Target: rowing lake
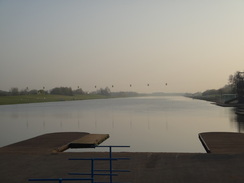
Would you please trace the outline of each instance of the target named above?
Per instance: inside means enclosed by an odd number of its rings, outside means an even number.
[[[199,100],[195,100],[180,96],[165,96],[161,97],[146,97],[124,98],[106,99],[58,102],[11,105],[6,105],[0,106],[0,147],[23,140],[47,133],[71,131],[77,131],[93,133],[109,134],[110,138],[101,145],[128,145],[132,147],[123,149],[117,149],[117,151],[148,152],[205,152],[198,138],[198,134],[202,132],[221,131],[234,132],[238,132],[242,131],[242,124],[243,120],[235,114],[233,108],[225,108],[214,105],[209,102]]]

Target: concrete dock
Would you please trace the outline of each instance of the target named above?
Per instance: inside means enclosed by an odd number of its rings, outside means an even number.
[[[244,153],[229,153],[225,154],[213,153],[153,153],[147,152],[143,153],[131,152],[122,152],[118,153],[113,153],[113,157],[129,157],[131,160],[123,160],[115,161],[113,168],[116,169],[127,169],[132,172],[122,172],[117,176],[113,177],[115,182],[152,183],[156,182],[175,183],[180,183],[184,182],[191,183],[204,183],[202,182],[214,183],[218,182],[225,183],[235,182],[236,183],[244,183],[244,177],[243,171],[244,165]],[[9,183],[27,183],[29,178],[80,178],[80,176],[68,175],[68,172],[87,172],[90,168],[90,163],[87,161],[71,161],[70,158],[77,158],[108,157],[108,153],[104,152],[85,152],[81,153],[65,152],[61,152],[53,153],[53,151],[32,151],[15,151],[4,148],[0,148],[0,182]],[[102,161],[98,161],[95,166],[99,169],[107,168],[107,164]],[[99,181],[107,181],[107,177],[100,176],[102,177],[98,177]]]

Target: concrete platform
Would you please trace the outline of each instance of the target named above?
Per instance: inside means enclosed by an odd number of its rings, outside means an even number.
[[[208,132],[204,133],[201,133],[199,134],[199,138],[201,141],[206,151],[206,152],[210,153],[223,154],[235,154],[244,153],[244,135],[243,133],[221,132]]]
[[[197,153],[161,153],[139,152],[122,152],[118,153],[113,153],[113,157],[129,157],[131,160],[118,160],[113,163],[113,169],[126,169],[132,172],[120,172],[119,175],[114,177],[114,182],[148,183],[160,182],[161,183],[180,183],[184,182],[191,183],[204,183],[202,182],[214,183],[218,182],[225,183],[235,182],[236,183],[244,183],[244,177],[243,171],[244,167],[244,154],[242,153],[235,154]],[[109,153],[103,152],[60,152],[54,153],[49,149],[53,149],[51,141],[49,146],[46,150],[28,151],[34,148],[24,149],[20,149],[24,147],[21,143],[16,143],[16,152],[12,145],[0,149],[0,182],[9,183],[28,183],[30,178],[80,178],[82,176],[68,175],[69,172],[76,172],[87,173],[90,169],[90,161],[71,161],[70,158],[88,158],[109,157]],[[96,169],[108,169],[108,163],[102,161],[98,161],[94,164]],[[36,147],[41,144],[35,138],[25,142],[30,145],[33,141],[35,146]],[[95,181],[107,182],[108,178],[100,175]],[[64,138],[67,142],[74,138],[72,137],[83,135],[78,133],[71,137]],[[59,148],[60,142],[61,141],[56,139],[58,143],[57,144]],[[72,182],[66,181],[65,182],[70,183]]]
[[[230,182],[240,183],[244,183],[244,176],[243,172],[244,166],[244,154],[228,155],[224,154],[184,153],[131,153],[113,153],[113,157],[130,157],[132,160],[125,160],[115,161],[113,167],[115,169],[128,169],[132,171],[128,173],[121,172],[118,176],[114,176],[114,181],[119,182],[144,183],[165,183],[201,183],[205,182],[210,183],[232,183]],[[90,166],[90,162],[86,161],[72,161],[67,159],[72,158],[108,157],[108,153],[67,153],[50,154],[40,155],[42,154],[32,154],[0,153],[0,172],[1,182],[8,183],[28,183],[28,179],[33,178],[79,178],[82,176],[74,176],[68,175],[68,172],[80,172],[85,173],[89,172]],[[103,161],[97,161],[95,167],[99,169],[107,169],[107,164]],[[96,181],[107,181],[107,177],[98,176]]]

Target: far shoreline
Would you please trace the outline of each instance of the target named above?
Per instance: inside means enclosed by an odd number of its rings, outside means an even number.
[[[11,105],[22,104],[37,103],[56,102],[67,101],[86,100],[101,99],[120,98],[136,97],[155,96],[184,96],[184,94],[182,93],[160,93],[142,94],[137,93],[133,95],[126,95],[126,93],[119,94],[103,95],[95,94],[75,95],[67,96],[69,95],[63,95],[43,94],[20,95],[10,96],[12,95],[4,96],[0,96],[0,105]]]
[[[100,95],[75,95],[71,96],[61,95],[40,94],[36,95],[27,95],[9,96],[0,96],[0,105],[10,105],[21,104],[38,103],[55,102],[68,101],[83,100],[100,99],[113,98],[111,97]]]

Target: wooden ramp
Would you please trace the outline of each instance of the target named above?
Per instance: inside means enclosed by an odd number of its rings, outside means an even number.
[[[69,144],[69,148],[87,148],[94,147],[98,145],[108,138],[109,138],[109,135],[107,134],[90,134],[86,135],[76,140],[75,140],[70,143]]]
[[[61,132],[59,133],[54,133],[46,134],[39,136],[26,140],[16,143],[0,148],[0,152],[17,153],[49,153],[62,152],[68,149],[69,148],[83,148],[94,147],[98,145],[107,139],[110,136],[107,134],[91,134],[83,132]]]
[[[235,154],[244,153],[244,134],[240,133],[228,132],[207,132],[205,133],[201,133],[199,134],[199,138],[203,145],[205,149],[208,153],[223,154]]]

